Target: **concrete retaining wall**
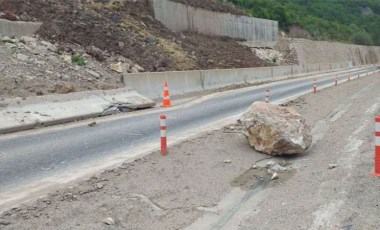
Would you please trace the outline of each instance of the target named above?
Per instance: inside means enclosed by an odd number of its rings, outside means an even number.
[[[327,63],[303,65],[289,66],[262,67],[256,68],[213,70],[201,70],[189,71],[167,72],[147,73],[125,74],[124,77],[124,82],[126,87],[130,87],[142,94],[153,99],[162,97],[163,87],[163,82],[168,81],[171,95],[180,95],[186,93],[203,91],[204,90],[216,89],[236,85],[262,83],[267,82],[281,80],[293,77],[299,77],[308,75],[310,73],[326,72],[327,71],[351,67],[352,63]]]
[[[42,23],[31,22],[11,21],[0,19],[0,34],[4,36],[12,37],[31,36],[36,32],[37,32],[42,24]]]
[[[358,45],[341,43],[337,42],[321,41],[316,41],[304,39],[291,39],[291,47],[296,47],[297,54],[298,58],[300,64],[325,63],[330,63],[351,62],[355,65],[365,65],[370,64],[379,63],[380,59],[380,47]]]
[[[225,36],[233,38],[244,39],[254,44],[259,47],[273,47],[278,38],[278,22],[276,21],[236,15],[211,11],[193,7],[179,3],[166,0],[150,0],[154,10],[155,18],[163,23],[167,27],[172,30],[177,32],[190,31],[208,35]]]

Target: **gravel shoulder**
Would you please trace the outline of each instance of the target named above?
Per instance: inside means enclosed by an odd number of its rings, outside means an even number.
[[[238,127],[232,126],[188,140],[170,148],[169,157],[161,157],[157,151],[143,158],[102,173],[87,180],[52,193],[35,201],[24,204],[0,214],[0,229],[179,229],[187,227],[202,217],[212,220],[223,217],[223,200],[233,191],[237,190],[244,194],[256,191],[246,203],[248,208],[244,210],[244,203],[229,220],[223,223],[222,229],[379,229],[377,214],[380,210],[380,198],[376,196],[379,186],[376,179],[369,177],[373,169],[373,117],[379,113],[379,76],[375,75],[349,82],[337,87],[326,89],[315,95],[310,94],[287,104],[299,111],[314,128],[315,141],[308,153],[298,157],[270,159],[281,162],[285,160],[289,171],[280,174],[279,180],[271,181],[265,167],[260,167],[271,157],[256,152],[250,147]],[[337,168],[328,170],[329,164],[338,164]],[[254,164],[260,165],[257,169],[251,169]],[[104,220],[111,217],[114,222]],[[202,229],[211,229],[205,225]]]

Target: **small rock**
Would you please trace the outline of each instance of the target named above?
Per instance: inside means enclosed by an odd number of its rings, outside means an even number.
[[[125,46],[123,42],[119,41],[118,44],[118,45],[120,48],[124,48],[124,46]]]
[[[328,168],[329,166],[329,169],[333,169],[339,166],[336,164],[329,164]]]
[[[49,42],[45,41],[41,41],[41,45],[42,43],[45,47],[46,46],[47,49],[53,52],[57,52],[57,50],[58,50],[56,46]]]
[[[133,66],[130,70],[131,73],[139,73],[138,69],[134,67]]]
[[[38,41],[37,40],[36,38],[27,36],[23,36],[20,38],[20,42],[25,43],[23,44],[34,42]]]
[[[148,38],[147,39],[147,43],[149,43],[151,45],[155,45],[157,42],[155,38],[154,37],[150,37]]]
[[[8,43],[5,43],[6,48],[8,49],[12,49],[17,48],[17,45],[10,43],[6,42]]]
[[[96,122],[92,122],[87,125],[90,127],[96,127],[97,125],[97,123]]]
[[[134,68],[136,68],[138,72],[143,72],[146,70],[144,68],[137,64],[136,65],[135,63]]]
[[[271,169],[276,172],[283,172],[289,170],[287,168],[282,166],[278,164],[276,164],[272,166]]]
[[[58,93],[65,94],[69,93],[74,92],[74,87],[71,83],[67,83],[67,82],[65,83],[58,83],[56,86],[56,92]]]
[[[115,221],[111,218],[110,217],[105,219],[102,221],[102,222],[107,225],[115,225]]]
[[[72,63],[72,59],[70,55],[62,55],[62,59],[66,62],[68,63]]]
[[[18,60],[24,62],[28,61],[29,58],[27,58],[29,57],[21,53],[17,53],[16,57],[17,57]]]
[[[7,226],[11,224],[11,222],[9,221],[4,220],[0,219],[0,226],[3,225],[3,226]]]
[[[97,79],[99,79],[101,75],[98,73],[92,70],[87,70],[85,71],[89,73],[89,74]]]
[[[257,169],[258,167],[256,164],[252,166],[252,169]]]
[[[271,178],[271,180],[274,180],[279,179],[278,173],[276,172],[274,172]]]
[[[118,62],[118,63],[109,64],[111,65],[109,67],[116,72],[121,73],[126,72],[129,68],[130,70],[130,65],[127,63]]]
[[[5,36],[1,38],[2,43],[3,42],[12,43],[12,39],[7,36]]]
[[[270,160],[272,161],[268,161],[266,164],[267,168],[269,168],[273,167],[276,163],[277,162]]]
[[[97,189],[102,189],[105,185],[102,183],[97,183],[96,186]]]
[[[229,164],[233,162],[229,159],[225,159],[224,162],[224,163]]]

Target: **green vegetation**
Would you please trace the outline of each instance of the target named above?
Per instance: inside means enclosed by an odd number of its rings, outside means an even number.
[[[78,66],[82,66],[86,65],[85,60],[79,55],[73,55],[71,59],[73,63],[77,64]]]
[[[380,0],[219,0],[224,3],[233,4],[255,17],[270,19],[279,21],[280,28],[285,31],[289,31],[295,25],[300,27],[307,31],[315,40],[332,40],[336,41],[367,45],[380,45]]]

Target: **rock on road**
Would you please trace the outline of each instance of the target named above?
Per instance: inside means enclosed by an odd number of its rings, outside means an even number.
[[[187,141],[172,148],[168,158],[163,159],[156,155],[152,155],[142,160],[108,172],[95,179],[84,182],[77,187],[60,190],[47,199],[38,201],[0,215],[0,222],[9,223],[3,229],[23,229],[44,226],[48,229],[70,228],[87,229],[102,228],[104,218],[114,218],[116,229],[179,229],[187,227],[191,229],[316,229],[379,229],[380,198],[377,193],[380,189],[379,179],[368,176],[373,172],[374,144],[374,116],[379,114],[380,104],[380,75],[376,75],[354,80],[341,86],[330,88],[319,93],[306,95],[293,104],[313,127],[314,143],[306,155],[284,159],[290,162],[290,173],[279,174],[279,179],[251,190],[250,184],[255,182],[257,175],[247,175],[255,162],[267,157],[253,151],[246,142],[245,137],[232,133],[211,133],[203,137]],[[329,169],[330,164],[337,164],[335,168]],[[240,188],[238,193],[233,192]]]

